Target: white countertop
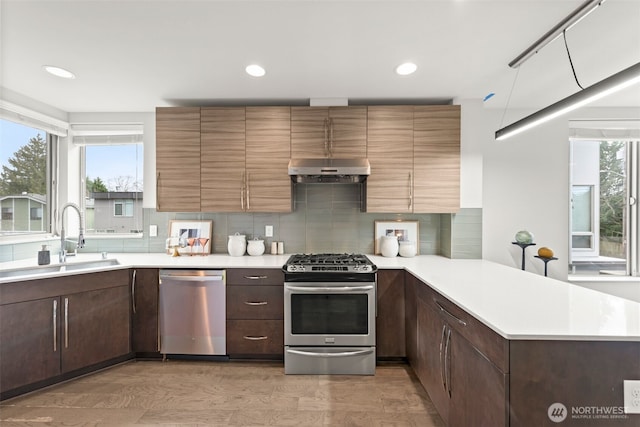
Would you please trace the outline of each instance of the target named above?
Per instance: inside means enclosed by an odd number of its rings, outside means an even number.
[[[640,303],[599,292],[485,260],[454,260],[437,256],[418,256],[413,258],[368,256],[381,269],[406,269],[502,336],[509,339],[594,340],[640,341]],[[233,257],[226,255],[211,254],[207,256],[175,257],[164,254],[129,253],[125,254],[111,254],[108,258],[116,258],[121,265],[108,269],[133,267],[164,268],[279,268],[285,263],[290,255],[273,255]],[[33,259],[0,264],[0,269],[34,267],[38,263]],[[100,259],[100,254],[83,254],[68,260],[68,264]],[[15,282],[16,278],[1,278],[0,283]]]

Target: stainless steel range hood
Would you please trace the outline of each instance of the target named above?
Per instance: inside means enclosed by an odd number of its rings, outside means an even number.
[[[370,165],[367,159],[340,159],[326,158],[324,159],[291,159],[288,168],[288,173],[294,183],[363,183],[370,174]]]

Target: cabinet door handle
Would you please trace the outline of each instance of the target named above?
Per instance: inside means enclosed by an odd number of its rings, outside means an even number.
[[[446,383],[447,387],[445,388],[450,398],[451,396],[451,367],[449,361],[450,355],[449,355],[451,336],[451,329],[447,327],[447,335],[445,349],[445,361]]]
[[[243,171],[241,178],[240,201],[241,199],[241,210],[243,211],[245,210],[244,203],[244,195],[246,184],[245,178],[245,174]]]
[[[52,317],[53,335],[53,352],[57,352],[57,303],[57,299],[53,299],[53,313]]]
[[[266,279],[269,277],[266,275],[258,275],[254,276],[244,276],[245,279],[252,280],[261,280]]]
[[[159,210],[160,210],[160,202],[159,198],[160,188],[160,172],[157,172],[156,179],[156,209]]]
[[[132,306],[133,314],[137,314],[136,299],[136,274],[137,270],[135,269],[133,270],[132,281],[131,289],[132,297]]]
[[[68,348],[69,342],[69,328],[68,330],[69,322],[69,297],[65,298],[64,309],[64,331],[65,335],[64,340],[65,344],[65,348]]]
[[[250,207],[250,175],[248,172],[246,175],[246,198],[247,210],[248,212],[251,208]]]
[[[459,324],[463,326],[467,326],[467,323],[463,320],[451,313],[447,310],[437,301],[435,301],[436,305],[439,307],[440,311],[453,319]]]
[[[267,340],[268,338],[268,336],[244,336],[242,337],[246,340],[255,341]]]
[[[333,125],[333,118],[329,118],[329,157],[333,157],[333,146],[334,138],[333,134],[334,130]]]
[[[324,137],[324,149],[325,157],[329,157],[328,140],[328,120],[329,119],[325,118],[323,123]]]
[[[269,303],[265,301],[257,302],[253,302],[245,301],[244,304],[251,306],[263,306],[268,304]]]
[[[446,391],[447,388],[445,370],[445,365],[444,358],[446,350],[446,335],[447,327],[445,323],[442,329],[440,347],[439,355],[440,359],[441,377],[443,387]]]
[[[411,211],[412,211],[413,203],[413,179],[412,174],[413,173],[409,172],[409,203],[408,210]]]

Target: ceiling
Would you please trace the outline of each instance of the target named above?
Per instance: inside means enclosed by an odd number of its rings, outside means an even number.
[[[482,99],[491,92],[496,94],[484,104],[488,108],[540,108],[579,90],[572,73],[562,37],[550,44],[516,70],[506,65],[585,0],[460,0],[368,1],[294,0],[285,1],[83,0],[0,0],[0,87],[68,112],[151,112],[158,106],[236,104],[308,104],[310,98],[348,98],[351,103],[425,103],[459,99]],[[567,41],[579,81],[584,88],[640,61],[640,0],[609,0],[567,32]],[[640,84],[625,92],[599,101],[601,106],[640,106]],[[45,73],[42,65],[56,65],[75,72],[77,79],[67,81]],[[395,67],[405,61],[415,62],[419,69],[412,76],[395,75]],[[266,68],[267,74],[261,78],[249,77],[244,71],[245,66],[254,62]]]

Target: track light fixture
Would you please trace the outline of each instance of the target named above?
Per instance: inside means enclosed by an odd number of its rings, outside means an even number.
[[[561,21],[534,43],[509,63],[509,67],[516,68],[557,38],[565,31],[577,23],[602,4],[606,0],[587,0]]]
[[[495,140],[502,140],[522,132],[597,100],[628,87],[640,81],[640,62],[630,67],[563,99],[495,132]],[[558,37],[603,3],[606,0],[587,0],[570,14],[509,63],[510,67],[517,68],[532,56]],[[567,46],[567,51],[574,75],[573,64]],[[576,83],[581,87],[576,76]]]
[[[640,62],[574,94],[522,119],[495,132],[495,140],[503,140],[509,137],[525,131],[540,124],[553,119],[601,98],[640,82]]]

